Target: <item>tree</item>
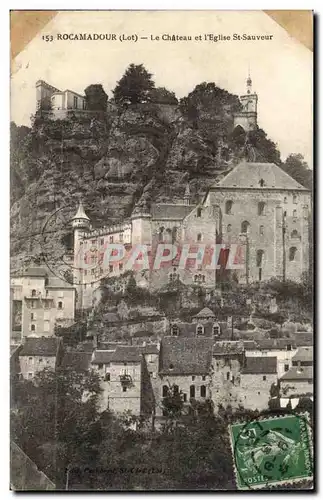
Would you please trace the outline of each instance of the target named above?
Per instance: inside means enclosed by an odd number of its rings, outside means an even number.
[[[170,91],[164,87],[158,87],[156,88],[151,90],[149,96],[150,94],[150,101],[157,104],[172,104],[176,105],[178,102],[175,93]]]
[[[312,189],[313,177],[313,172],[309,169],[308,164],[304,161],[304,157],[300,154],[291,153],[286,159],[284,163],[281,166],[281,168],[298,182],[308,189]]]
[[[118,82],[113,92],[115,102],[118,104],[136,104],[146,102],[150,100],[150,93],[155,86],[154,82],[151,78],[152,74],[147,71],[142,64],[138,65],[131,64],[127,69],[123,77]]]
[[[89,457],[94,458],[98,444],[102,438],[98,421],[98,400],[101,389],[98,375],[91,372],[80,373],[59,369],[55,372],[48,370],[44,370],[38,373],[34,380],[34,384],[24,381],[15,381],[15,391],[16,407],[13,411],[11,419],[11,434],[12,438],[49,478],[59,487],[65,483],[65,470],[68,465],[75,463],[79,465],[83,463],[88,464]],[[47,448],[52,448],[52,460],[48,460]]]
[[[280,165],[281,161],[280,157],[280,153],[276,145],[273,141],[268,138],[266,133],[262,128],[257,128],[257,129],[250,131],[248,135],[248,143],[253,147],[255,151],[256,161],[267,162],[271,162]]]
[[[85,96],[86,105],[86,109],[90,111],[106,111],[107,105],[108,97],[101,84],[91,84],[84,90]]]

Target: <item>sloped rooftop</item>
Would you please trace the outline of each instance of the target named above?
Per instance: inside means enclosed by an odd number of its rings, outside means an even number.
[[[54,337],[43,337],[39,338],[33,337],[28,337],[25,341],[19,354],[19,356],[42,356],[55,357],[57,352],[58,347],[61,342],[61,339]]]
[[[212,339],[208,338],[167,337],[164,337],[161,343],[160,360],[160,367],[159,372],[162,374],[179,374],[183,375],[196,374],[206,375],[210,369],[212,357]]]
[[[225,177],[217,183],[211,186],[214,188],[239,188],[244,189],[248,188],[255,189],[273,189],[296,190],[309,191],[285,172],[279,167],[273,163],[247,162],[241,162]]]
[[[151,211],[152,219],[157,220],[183,220],[195,207],[195,205],[167,204],[153,204],[151,207]]]
[[[299,362],[313,361],[313,347],[311,346],[307,347],[299,347],[296,353],[293,357],[291,361],[296,362],[301,361]]]
[[[288,380],[313,380],[313,367],[311,366],[304,366],[299,368],[295,366],[294,366],[280,378],[280,379],[285,381]]]
[[[245,357],[245,364],[241,372],[244,374],[273,374],[277,373],[277,357]]]

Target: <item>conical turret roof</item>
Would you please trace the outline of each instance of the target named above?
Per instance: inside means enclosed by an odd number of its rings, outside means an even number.
[[[82,203],[80,200],[79,206],[77,212],[73,218],[73,220],[76,219],[83,219],[90,220],[88,216],[86,214]]]

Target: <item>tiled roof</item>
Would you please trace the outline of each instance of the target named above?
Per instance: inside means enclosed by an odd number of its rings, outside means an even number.
[[[308,191],[305,187],[300,184],[279,167],[273,163],[259,163],[243,162],[238,165],[225,177],[212,187],[216,188],[220,188],[224,187],[229,188],[250,188],[266,190],[272,188],[287,190],[299,190]],[[264,182],[262,188],[260,185],[261,178]]]
[[[226,340],[224,341],[218,341],[214,343],[213,350],[213,355],[224,355],[241,354],[244,352],[244,348],[243,341],[232,341]]]
[[[83,352],[92,353],[94,349],[93,342],[94,341],[84,341],[77,345],[77,350],[81,352]]]
[[[115,351],[113,355],[112,362],[129,362],[138,363],[142,361],[142,348],[137,346],[118,346]]]
[[[159,370],[161,374],[179,374],[183,375],[196,374],[207,374],[210,369],[212,357],[212,339],[199,337],[195,338],[175,337],[164,337],[161,343],[160,360],[160,368]]]
[[[245,364],[241,372],[244,374],[273,374],[277,373],[277,357],[245,357]]]
[[[66,352],[63,358],[62,363],[62,368],[69,369],[73,371],[79,372],[88,370],[90,366],[91,358],[92,354],[87,352],[75,351],[69,351],[71,352]]]
[[[140,347],[142,354],[159,354],[159,349],[157,345],[155,344],[148,344],[145,346],[140,346]]]
[[[297,347],[298,346],[309,346],[313,345],[313,340],[314,342],[313,336],[313,332],[296,332],[294,335],[294,341]]]
[[[195,207],[195,205],[165,204],[153,204],[151,208],[151,212],[153,220],[183,220]]]
[[[93,364],[106,364],[111,362],[113,358],[115,351],[111,350],[95,350],[93,354],[93,358],[91,362]]]
[[[200,311],[199,312],[195,317],[198,318],[203,318],[214,317],[215,319],[215,315],[211,309],[207,307],[205,307]]]
[[[256,341],[257,345],[259,349],[268,350],[283,350],[287,349],[287,346],[291,346],[291,348],[295,349],[296,347],[295,341],[293,339],[285,338],[278,338],[274,339],[261,339]]]
[[[284,374],[281,378],[281,380],[312,380],[313,378],[313,367],[311,366],[294,367],[296,366],[292,367],[291,367],[289,371]]]
[[[45,269],[40,267],[33,267],[29,268],[23,272],[23,275],[29,277],[47,277],[48,273],[49,272]]]
[[[300,361],[312,361],[313,359],[313,347],[311,346],[307,347],[299,347],[296,353],[293,357],[292,360],[293,362]]]
[[[74,286],[61,278],[54,276],[52,276],[48,278],[48,283],[46,286],[46,288],[69,288],[73,289],[74,287]]]
[[[256,341],[252,340],[244,340],[243,342],[245,351],[246,350],[257,350],[258,348]]]
[[[45,356],[52,357],[56,356],[57,351],[58,347],[61,342],[61,339],[54,337],[40,337],[42,338],[28,337],[25,341],[20,352],[19,356]]]

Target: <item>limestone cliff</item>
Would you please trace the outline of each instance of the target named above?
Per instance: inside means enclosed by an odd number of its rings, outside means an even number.
[[[74,215],[80,196],[94,226],[109,225],[123,220],[131,214],[134,204],[141,200],[154,201],[178,200],[183,198],[185,187],[189,181],[192,201],[198,201],[209,185],[235,165],[245,153],[245,137],[233,130],[233,114],[239,107],[239,101],[237,97],[219,89],[219,95],[213,96],[212,106],[205,100],[194,100],[194,107],[187,97],[178,104],[141,104],[125,107],[110,106],[108,114],[89,113],[79,117],[71,116],[63,120],[52,120],[45,116],[34,117],[31,129],[12,124],[11,181],[11,237],[12,271],[42,256],[45,247],[57,254],[63,254],[71,244],[71,228],[67,221]],[[279,159],[279,153],[272,142],[266,139],[264,132],[261,143],[254,140],[254,149],[261,158],[268,151]],[[42,233],[45,225],[52,230],[45,238]],[[60,219],[64,207],[64,217]]]

